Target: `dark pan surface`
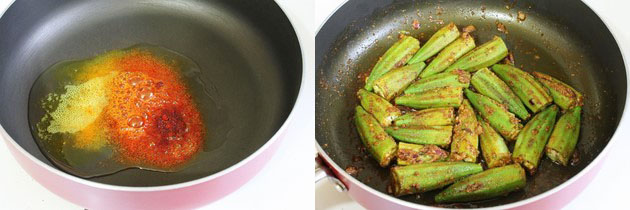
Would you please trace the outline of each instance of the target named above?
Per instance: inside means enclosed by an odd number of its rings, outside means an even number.
[[[363,148],[352,121],[353,109],[358,103],[355,92],[365,84],[357,78],[369,71],[379,57],[397,38],[399,31],[406,30],[424,42],[444,23],[455,22],[460,28],[471,23],[478,29],[473,34],[478,45],[497,35],[502,37],[514,55],[516,65],[528,71],[541,71],[561,79],[586,95],[580,140],[577,147],[580,160],[575,166],[563,167],[552,164],[549,159],[544,158],[536,175],[528,178],[526,188],[503,198],[487,201],[463,204],[448,205],[448,207],[482,207],[502,205],[529,198],[549,190],[569,179],[588,165],[605,147],[616,129],[622,114],[626,96],[626,76],[624,64],[620,51],[614,39],[604,24],[586,5],[579,1],[503,1],[499,0],[485,1],[391,1],[372,1],[350,0],[333,15],[316,35],[316,139],[325,152],[342,168],[354,166],[360,169],[356,178],[374,189],[386,193],[386,186],[389,182],[389,171],[379,167]],[[420,204],[434,205],[433,198],[436,192],[406,196],[400,199]],[[524,11],[528,17],[522,22],[517,22],[517,11]],[[508,34],[497,31],[497,21],[507,26]],[[417,31],[412,28],[413,19],[420,20],[421,26]]]
[[[166,47],[194,60],[201,67],[201,78],[209,83],[212,98],[202,100],[212,100],[221,113],[204,113],[208,130],[206,152],[199,162],[177,173],[163,173],[131,169],[113,175],[90,179],[96,182],[126,186],[155,186],[179,183],[204,177],[228,168],[250,155],[268,141],[287,118],[296,100],[300,86],[302,62],[299,44],[291,24],[280,8],[272,1],[217,1],[169,1],[165,0],[149,1],[88,1],[54,0],[46,1],[27,0],[15,2],[0,20],[0,123],[16,142],[41,161],[51,164],[39,150],[30,133],[27,118],[28,93],[34,81],[39,74],[54,63],[65,60],[85,59],[110,50],[125,48],[141,42]]]

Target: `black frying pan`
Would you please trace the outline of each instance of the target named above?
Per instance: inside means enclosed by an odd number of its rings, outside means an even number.
[[[359,102],[355,94],[364,84],[357,77],[368,72],[388,47],[396,41],[399,31],[406,30],[424,42],[444,23],[453,22],[460,27],[471,24],[478,29],[473,34],[478,44],[488,41],[494,34],[502,37],[514,56],[516,65],[528,71],[541,71],[568,83],[586,95],[582,126],[577,152],[580,161],[573,166],[561,167],[544,158],[536,175],[528,178],[526,188],[503,198],[447,207],[487,207],[507,204],[533,197],[554,188],[578,173],[597,157],[610,140],[620,121],[626,100],[627,80],[624,62],[616,42],[602,21],[583,2],[566,0],[552,1],[537,0],[519,1],[471,1],[457,0],[451,1],[429,0],[423,1],[389,0],[370,1],[360,0],[350,0],[331,16],[316,35],[316,138],[324,153],[341,169],[354,165],[360,169],[355,178],[373,189],[385,193],[390,178],[388,169],[382,168],[365,152],[352,121],[353,109]],[[436,191],[423,194],[400,197],[401,200],[424,205],[435,205],[433,198]],[[524,11],[528,17],[522,22],[517,22],[517,11]],[[508,33],[503,33],[497,30],[498,21],[506,26]],[[417,31],[412,28],[413,19],[419,19],[421,26]]]
[[[110,50],[124,48],[140,43],[156,45],[170,49],[189,57],[200,66],[202,73],[200,78],[211,83],[213,107],[200,107],[201,110],[210,110],[203,115],[208,129],[205,148],[197,163],[177,173],[164,173],[133,169],[106,176],[89,179],[95,182],[121,186],[159,186],[185,182],[208,176],[231,166],[251,155],[269,140],[286,120],[297,98],[302,76],[302,63],[300,46],[290,22],[276,3],[270,0],[260,1],[236,0],[201,0],[181,1],[159,0],[122,0],[100,1],[64,0],[17,0],[6,12],[0,20],[0,123],[12,139],[28,152],[44,163],[51,165],[50,161],[43,156],[31,135],[27,115],[29,90],[40,73],[58,61],[85,59]]]

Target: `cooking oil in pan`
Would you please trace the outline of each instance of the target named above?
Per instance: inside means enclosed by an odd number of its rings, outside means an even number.
[[[51,162],[69,173],[86,178],[110,174],[129,168],[138,168],[166,172],[179,171],[194,162],[199,153],[207,152],[207,133],[211,132],[206,127],[207,115],[216,115],[229,124],[229,117],[220,111],[221,107],[212,98],[216,98],[213,87],[202,79],[200,69],[192,60],[170,50],[152,45],[138,45],[125,49],[111,51],[87,60],[59,62],[48,69],[36,80],[29,97],[29,120],[32,133],[42,151]]]

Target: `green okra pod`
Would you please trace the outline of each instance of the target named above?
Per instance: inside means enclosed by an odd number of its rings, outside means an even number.
[[[473,108],[469,102],[464,99],[460,107],[459,106],[455,125],[453,129],[453,134],[449,159],[453,161],[458,161],[462,160],[466,162],[476,162],[479,151],[478,147],[479,141],[478,136],[480,132],[479,129],[479,125]]]
[[[509,140],[514,140],[523,126],[520,124],[520,120],[507,110],[505,106],[498,102],[488,97],[474,92],[468,89],[465,89],[464,92],[466,96],[470,101],[472,105],[478,112],[492,127],[504,137]]]
[[[536,115],[528,122],[520,133],[517,138],[512,156],[512,160],[516,163],[523,165],[532,176],[535,173],[545,147],[553,129],[558,111],[558,106],[552,105]]]
[[[491,67],[495,74],[504,81],[510,88],[533,113],[536,113],[551,103],[553,99],[548,93],[546,88],[541,84],[535,80],[533,76],[526,72],[510,65],[500,64],[496,64]]]
[[[507,106],[508,110],[513,113],[521,119],[526,120],[531,116],[525,107],[525,106],[509,87],[509,86],[498,77],[491,71],[487,68],[482,68],[473,75],[471,79],[471,83],[476,90],[483,95],[487,96]]]
[[[432,163],[427,163],[402,166],[395,166],[391,168],[392,180],[392,189],[395,196],[399,196],[430,191],[441,188],[469,175],[481,172],[483,169],[481,165],[473,163],[459,162],[434,162]]]
[[[424,62],[407,65],[390,71],[383,75],[378,79],[374,81],[374,87],[373,85],[374,92],[381,96],[387,100],[390,100],[397,95],[398,95],[414,81],[425,66]]]
[[[357,106],[355,109],[355,115],[354,119],[357,130],[362,141],[365,146],[371,154],[378,162],[380,166],[384,167],[388,166],[391,161],[396,154],[397,145],[394,139],[386,133],[384,129],[379,125],[378,121],[361,106]]]
[[[366,81],[365,89],[369,91],[373,90],[374,81],[375,81],[383,75],[393,69],[401,66],[406,63],[409,58],[419,49],[419,41],[412,37],[408,36],[404,36],[394,44],[386,51],[384,55],[380,57],[377,63],[376,63]]]
[[[398,142],[397,159],[397,165],[408,165],[426,163],[432,162],[443,161],[447,158],[448,154],[449,153],[435,145],[430,145],[410,144],[402,142]]]
[[[533,72],[533,74],[549,91],[553,99],[554,103],[564,110],[570,109],[575,106],[582,106],[582,94],[570,86],[565,83],[550,76],[539,72]]]
[[[432,126],[453,125],[455,116],[454,112],[454,108],[450,107],[442,107],[440,108],[433,108],[410,112],[399,117],[394,121],[394,125],[399,126],[410,126],[419,125]]]
[[[358,96],[360,100],[361,106],[375,117],[383,127],[387,127],[387,126],[391,125],[392,121],[401,115],[401,111],[386,100],[379,96],[363,89],[358,90]]]
[[[418,109],[432,108],[443,107],[458,107],[461,103],[463,99],[462,88],[460,87],[447,87],[443,88],[439,88],[426,91],[418,93],[408,94],[403,95],[395,98],[395,103],[398,105],[402,105]]]
[[[411,84],[408,88],[404,90],[405,94],[418,93],[438,88],[451,87],[457,87],[468,88],[470,84],[471,76],[468,72],[461,70],[457,70],[455,71],[442,73],[429,76],[421,79]]]
[[[546,151],[546,155],[553,161],[560,164],[565,166],[568,164],[569,160],[573,153],[578,140],[579,132],[580,134],[581,106],[576,106],[566,111],[559,119],[555,126],[547,144],[545,149]]]
[[[496,63],[501,60],[508,55],[508,51],[507,47],[504,42],[500,37],[496,36],[491,40],[479,46],[460,58],[454,63],[445,70],[448,71],[452,71],[456,69],[466,70],[471,72],[476,71],[482,68],[490,66]]]
[[[443,71],[448,67],[454,63],[455,61],[475,47],[475,43],[472,36],[464,36],[466,37],[461,37],[454,41],[441,51],[429,64],[426,68],[420,75],[421,79],[428,76],[434,75]]]
[[[453,126],[406,126],[404,127],[389,127],[385,129],[387,133],[396,139],[408,143],[437,145],[441,147],[448,147],[451,141]]]
[[[503,138],[484,120],[478,115],[478,120],[482,130],[479,137],[482,155],[489,169],[503,166],[511,163],[511,154]]]
[[[454,183],[435,197],[435,201],[439,203],[464,202],[483,200],[505,195],[513,191],[524,188],[526,184],[526,177],[525,172],[522,167],[517,164],[513,164],[484,171],[480,173],[474,174]]]
[[[454,23],[450,23],[437,31],[413,56],[407,63],[410,64],[421,62],[423,62],[439,52],[452,42],[457,39],[460,35],[459,29],[457,27]]]

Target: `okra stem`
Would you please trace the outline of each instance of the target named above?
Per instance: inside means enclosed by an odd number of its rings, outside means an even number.
[[[582,106],[582,94],[570,86],[565,83],[550,76],[539,72],[534,72],[533,74],[549,91],[553,99],[554,103],[564,110],[570,109],[575,106]]]
[[[530,110],[535,114],[552,102],[552,98],[549,95],[546,88],[541,84],[535,80],[533,76],[526,72],[510,65],[500,64],[494,64],[492,69],[498,77],[502,79]]]
[[[373,88],[375,93],[376,93],[384,98],[389,101],[390,100],[397,95],[398,95],[414,81],[425,66],[424,62],[407,65],[390,71],[380,77],[379,79],[375,80]]]
[[[531,116],[519,98],[514,93],[505,82],[504,82],[491,71],[487,68],[482,68],[473,75],[471,79],[471,83],[476,90],[483,95],[487,96],[507,106],[508,110],[513,113],[521,119],[526,120]]]
[[[580,131],[581,109],[582,109],[579,105],[566,111],[559,119],[553,130],[553,131],[546,146],[546,155],[553,161],[560,164],[565,166],[568,164],[569,160],[573,153],[578,140],[579,135]]]
[[[471,76],[468,72],[461,70],[454,70],[456,71],[442,73],[429,76],[421,79],[411,84],[408,88],[404,90],[405,94],[418,93],[438,88],[451,87],[457,87],[468,88],[470,84]]]
[[[517,164],[500,167],[487,170],[480,173],[469,176],[455,183],[435,196],[435,201],[439,203],[456,202],[465,202],[483,200],[500,196],[505,195],[513,191],[524,188],[526,184],[526,178],[525,171]]]
[[[494,36],[492,40],[485,43],[481,45],[469,52],[463,56],[445,70],[448,71],[452,71],[458,69],[469,71],[476,71],[482,68],[490,66],[496,63],[504,58],[508,54],[508,50],[504,42],[500,37]]]
[[[409,59],[408,64],[418,63],[419,62],[423,62],[439,52],[443,49],[449,44],[455,40],[460,36],[460,32],[455,24],[451,22],[451,23],[440,29],[423,45],[411,59]]]
[[[377,120],[360,106],[355,107],[355,123],[358,132],[363,143],[374,158],[376,159],[380,166],[384,167],[388,166],[392,159],[396,154],[397,145],[394,139],[386,133],[384,129],[380,126]]]
[[[431,163],[427,163],[404,166],[395,166],[391,168],[393,183],[392,182],[394,196],[399,196],[430,191],[441,188],[469,175],[483,171],[482,167],[478,164],[462,162],[435,162]]]
[[[461,37],[454,41],[441,51],[431,62],[427,67],[420,75],[421,79],[428,76],[434,75],[443,71],[448,67],[454,63],[455,61],[475,47],[475,43],[472,36],[464,36],[466,37]]]
[[[558,110],[558,106],[552,105],[534,116],[525,126],[518,136],[515,145],[512,157],[512,160],[516,163],[523,165],[532,176],[535,173],[541,157],[553,128]]]
[[[479,136],[482,155],[489,169],[503,166],[511,163],[511,154],[503,138],[484,120],[478,115],[478,120],[482,129],[480,136]]]
[[[402,142],[398,142],[397,163],[399,165],[408,165],[442,161],[446,159],[449,153],[435,145],[430,145],[410,144]]]
[[[358,96],[360,100],[361,106],[370,113],[379,121],[381,126],[385,127],[391,125],[392,121],[401,115],[401,111],[386,100],[379,96],[363,89],[358,90]]]
[[[375,81],[383,75],[391,70],[396,67],[399,67],[406,63],[409,58],[419,49],[419,41],[412,37],[408,36],[404,36],[389,48],[374,66],[366,82],[365,89],[369,91],[373,90],[374,81]]]
[[[453,125],[454,121],[454,108],[450,107],[443,107],[441,108],[437,108],[425,109],[405,114],[399,117],[394,121],[394,125],[399,126],[410,126],[419,125],[432,126]]]
[[[463,98],[462,89],[461,87],[447,87],[443,88],[432,89],[427,91],[411,94],[406,94],[395,98],[395,104],[402,105],[418,109],[432,108],[443,107],[458,107],[461,103]]]
[[[474,92],[468,89],[467,88],[464,92],[466,96],[473,106],[484,119],[504,137],[509,140],[514,140],[523,126],[520,124],[520,120],[507,110],[505,106],[498,102],[488,97]]]
[[[458,109],[458,113],[453,131],[453,135],[449,159],[453,161],[458,161],[462,160],[466,162],[476,162],[479,151],[478,147],[479,141],[478,137],[479,133],[479,125],[473,109],[468,100],[464,99],[461,105]]]
[[[407,126],[403,127],[389,127],[385,129],[387,133],[396,139],[405,142],[409,143],[422,144],[428,144],[437,145],[441,147],[448,147],[451,141],[453,126]]]

